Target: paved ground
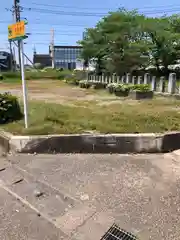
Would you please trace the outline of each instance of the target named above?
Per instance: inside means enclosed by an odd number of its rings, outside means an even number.
[[[108,228],[115,222],[121,227],[135,234],[144,240],[149,239],[177,240],[180,239],[180,161],[171,154],[162,155],[162,154],[157,155],[43,155],[28,155],[10,156],[5,162],[2,158],[0,162],[0,239],[6,239],[10,240],[21,239],[63,239],[92,240],[99,239]]]

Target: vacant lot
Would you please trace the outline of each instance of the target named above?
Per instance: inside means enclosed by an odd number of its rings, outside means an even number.
[[[29,129],[25,131],[24,127],[23,120],[5,125],[3,125],[3,128],[16,134],[32,134],[75,133],[91,132],[100,133],[121,133],[158,132],[173,131],[180,130],[180,101],[167,98],[158,97],[153,100],[143,101],[135,101],[123,98],[118,98],[113,95],[109,95],[105,90],[86,90],[73,86],[68,85],[60,81],[29,81],[28,84],[29,108]],[[2,84],[1,82],[0,87],[1,91],[9,91],[21,98],[22,97],[21,86],[20,84]]]

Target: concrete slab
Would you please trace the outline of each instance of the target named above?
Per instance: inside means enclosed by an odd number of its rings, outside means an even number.
[[[99,239],[114,221],[126,230],[138,235],[142,239],[153,239],[176,240],[180,240],[180,220],[179,216],[180,212],[180,161],[175,161],[171,155],[156,154],[146,155],[89,155],[79,154],[65,155],[61,155],[20,155],[8,157],[10,161],[13,162],[13,166],[35,177],[39,182],[43,182],[66,195],[71,197],[82,204],[79,210],[79,214],[83,209],[84,205],[88,205],[96,209],[96,213],[86,218],[79,224],[69,229],[73,231],[73,237],[80,240],[85,239],[92,240]],[[60,221],[60,228],[68,232],[67,225],[63,225],[68,219],[73,218],[73,209],[67,212],[62,218],[55,218]]]
[[[2,189],[0,189],[0,240],[24,240],[31,239],[42,240],[40,239],[47,240],[68,239],[66,235],[64,234],[58,229],[53,225],[44,220],[42,217],[38,217],[36,213],[25,206],[21,202],[17,200]]]
[[[96,209],[94,207],[86,205],[80,205],[67,212],[64,216],[57,218],[56,219],[56,223],[67,235],[72,236],[75,230],[77,230],[77,228],[81,226],[86,222],[96,213]]]

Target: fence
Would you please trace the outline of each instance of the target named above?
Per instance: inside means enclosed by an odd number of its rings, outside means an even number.
[[[108,84],[111,83],[115,83],[134,84],[150,84],[151,88],[152,91],[173,94],[180,94],[180,85],[176,78],[176,74],[174,73],[169,74],[169,76],[168,80],[163,77],[158,78],[155,76],[151,76],[147,73],[143,76],[131,76],[131,74],[127,74],[124,76],[118,76],[114,75],[110,76],[103,75],[97,76],[99,75],[88,75],[88,81],[90,81],[93,83],[100,82]]]

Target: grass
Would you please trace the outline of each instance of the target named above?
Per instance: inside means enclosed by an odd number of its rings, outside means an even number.
[[[64,80],[66,76],[71,75],[72,73],[72,72],[68,70],[61,71],[50,70],[52,71],[45,71],[47,72],[39,71],[27,71],[25,72],[25,76],[26,80],[34,80],[43,79],[60,80]],[[17,82],[21,82],[21,73],[19,72],[2,72],[2,74],[1,74],[4,78],[4,79],[0,81],[4,82],[12,83]]]
[[[180,102],[170,99],[156,98],[151,101],[135,101],[129,100],[117,101],[117,103],[107,104],[103,100],[100,105],[100,101],[86,101],[84,104],[75,100],[74,105],[66,105],[54,104],[39,102],[29,102],[29,129],[24,129],[24,120],[0,126],[5,130],[17,134],[30,134],[34,135],[47,134],[51,134],[82,133],[88,131],[92,131],[104,133],[123,133],[158,132],[175,131],[180,130]]]

